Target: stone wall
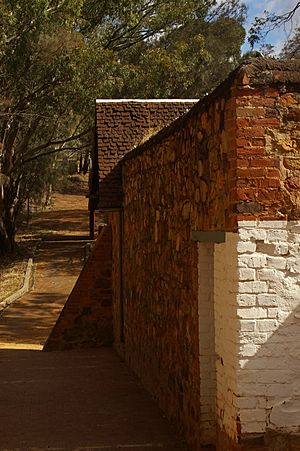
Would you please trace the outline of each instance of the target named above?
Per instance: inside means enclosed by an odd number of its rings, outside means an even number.
[[[234,157],[235,149],[233,145],[235,101],[227,91],[224,96],[215,98],[208,103],[200,104],[168,129],[167,136],[162,138],[160,134],[152,139],[153,145],[147,144],[128,155],[123,165],[124,211],[124,263],[125,355],[127,360],[139,375],[144,383],[157,398],[169,417],[182,427],[192,449],[200,447],[199,434],[202,413],[204,422],[205,399],[200,410],[200,375],[204,375],[206,362],[198,357],[207,345],[204,336],[199,349],[199,338],[198,299],[198,258],[197,243],[190,240],[193,229],[223,229],[231,226],[235,213],[231,193],[235,187],[229,174]],[[214,433],[211,427],[202,443],[208,444]]]
[[[165,126],[168,125],[178,117],[187,112],[197,101],[189,99],[184,100],[180,99],[144,100],[114,99],[112,100],[97,100],[96,105],[99,177],[100,181],[100,201],[99,205],[100,209],[107,208],[117,208],[122,206],[122,193],[121,168],[118,163],[126,153],[146,140]]]
[[[298,242],[294,230],[287,226],[286,235],[275,229],[265,239],[254,236],[257,228],[251,221],[298,220],[299,216],[299,114],[300,63],[259,60],[241,66],[216,91],[192,108],[188,113],[126,156],[122,162],[124,201],[124,213],[122,273],[124,320],[124,356],[158,400],[168,416],[182,428],[192,450],[199,450],[201,444],[213,443],[215,430],[218,450],[237,450],[244,439],[254,438],[270,429],[287,431],[289,405],[283,403],[291,398],[297,402],[297,388],[276,380],[263,381],[265,392],[254,406],[252,395],[244,391],[248,381],[254,392],[254,373],[250,365],[262,339],[263,349],[273,349],[264,344],[275,334],[284,343],[284,336],[277,333],[279,319],[263,315],[275,315],[275,306],[260,306],[259,302],[274,302],[271,284],[261,277],[271,277],[267,270],[281,270],[279,260],[284,256],[270,253],[269,264],[265,264],[259,246],[274,245],[269,252],[277,252],[275,242],[291,238],[290,249]],[[193,231],[226,231],[226,243],[215,245],[205,255],[193,240]],[[298,301],[297,290],[293,289],[286,308],[291,318],[288,335],[298,335],[294,311]],[[286,267],[280,291],[285,289],[282,299],[288,299],[286,278],[293,278],[293,287],[297,287],[297,274]],[[205,331],[203,315],[208,313],[212,321]],[[208,286],[213,287],[213,310],[209,302]],[[207,340],[215,331],[214,346],[209,346]],[[209,391],[205,381],[213,372],[212,383]],[[272,414],[268,403],[268,389],[272,395]],[[206,270],[200,258],[206,258],[210,262]],[[245,223],[254,229],[247,236]],[[271,376],[260,368],[262,378]],[[250,309],[241,303],[254,302]],[[290,374],[297,374],[297,368],[292,367]],[[279,373],[284,370],[281,362]]]
[[[107,226],[103,227],[96,241],[93,249],[56,323],[44,347],[45,351],[104,346],[113,345],[112,301],[112,276],[111,272],[112,262],[111,235],[111,228]]]

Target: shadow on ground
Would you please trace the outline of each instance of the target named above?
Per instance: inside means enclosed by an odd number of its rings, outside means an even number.
[[[31,449],[88,450],[113,450],[138,451],[153,450],[184,451],[185,447],[154,402],[129,370],[110,349],[45,353],[37,351],[11,350],[0,350],[0,401],[5,412],[0,421],[0,449],[27,451]]]

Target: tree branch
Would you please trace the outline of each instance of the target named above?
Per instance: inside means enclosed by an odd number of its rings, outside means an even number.
[[[24,164],[34,161],[42,157],[51,155],[52,154],[69,150],[78,150],[90,147],[92,146],[89,144],[80,146],[72,147],[65,147],[57,149],[55,149],[39,154],[36,155],[30,158],[24,160],[23,163]]]
[[[285,24],[292,20],[296,12],[300,7],[300,1],[298,1],[292,10],[291,10],[286,13],[279,15],[274,14],[267,11],[264,11],[265,17],[256,17],[249,31],[249,36],[248,41],[252,47],[259,41],[267,36],[270,32],[284,24]]]
[[[82,137],[83,136],[84,136],[91,132],[92,128],[90,128],[76,135],[72,135],[71,137],[55,141],[48,141],[48,142],[41,145],[37,146],[29,151],[32,153],[48,148],[48,147],[63,144],[73,141]]]

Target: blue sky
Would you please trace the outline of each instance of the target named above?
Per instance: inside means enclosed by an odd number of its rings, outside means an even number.
[[[247,32],[250,27],[251,23],[255,17],[263,15],[264,10],[278,14],[284,13],[290,10],[294,7],[297,2],[296,0],[243,0],[243,2],[248,8],[248,17],[245,25]],[[282,47],[284,42],[287,38],[292,32],[294,28],[300,27],[300,11],[297,12],[293,20],[292,24],[282,28],[270,33],[267,37],[265,42],[274,45],[277,54],[279,53]],[[248,44],[243,45],[243,52],[249,50]]]

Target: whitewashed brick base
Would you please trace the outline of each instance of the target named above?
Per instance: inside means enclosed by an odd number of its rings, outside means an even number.
[[[236,302],[238,278],[237,265],[237,248],[238,238],[237,234],[231,233],[226,233],[226,242],[221,244],[215,244],[214,257],[214,296],[215,330],[216,372],[217,388],[216,405],[217,421],[219,429],[224,430],[229,437],[233,440],[237,440],[237,434],[238,430],[237,423],[237,382],[238,358],[238,335],[236,326],[237,322],[237,306]]]
[[[244,221],[238,223],[238,233],[226,233],[226,242],[221,244],[199,244],[199,287],[200,369],[202,361],[201,404],[203,409],[208,411],[210,415],[203,417],[209,421],[202,425],[202,431],[207,426],[213,429],[213,414],[220,428],[224,430],[233,440],[237,440],[238,422],[239,420],[242,434],[259,434],[271,429],[286,433],[300,433],[300,221]],[[211,380],[215,381],[208,398],[203,390],[204,385]],[[214,346],[208,346],[208,341],[213,341],[212,334],[214,334]]]
[[[200,429],[201,445],[207,445],[215,443],[216,435],[216,385],[215,362],[215,345],[214,341],[215,333],[213,290],[214,252],[214,247],[213,243],[198,243],[198,278],[199,286],[198,301],[199,323],[199,336],[200,380],[200,404],[201,420]]]
[[[238,403],[242,433],[263,433],[267,428],[296,433],[300,431],[300,221],[272,221],[250,222],[239,222],[238,264],[239,280],[239,291],[237,299],[239,346],[239,368],[237,377],[238,387]]]

